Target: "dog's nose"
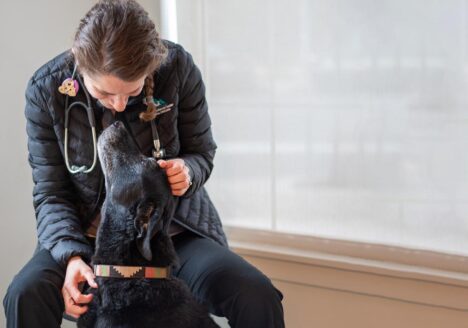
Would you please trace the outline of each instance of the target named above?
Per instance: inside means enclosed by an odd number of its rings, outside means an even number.
[[[125,128],[125,127],[122,121],[117,121],[112,124],[114,127],[115,128],[120,129]]]

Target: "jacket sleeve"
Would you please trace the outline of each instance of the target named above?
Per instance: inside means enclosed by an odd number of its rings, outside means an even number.
[[[25,114],[27,122],[26,128],[28,137],[29,162],[31,167],[34,185],[33,192],[33,202],[37,224],[37,231],[39,243],[50,252],[53,258],[61,265],[65,267],[70,257],[78,255],[88,262],[92,255],[92,249],[83,233],[75,204],[74,188],[69,177],[59,145],[52,118],[47,107],[46,97],[48,99],[47,93],[41,89],[33,77],[29,82],[26,92],[26,101]]]
[[[211,126],[211,120],[208,113],[208,108],[205,96],[205,88],[200,71],[194,63],[190,54],[182,50],[179,50],[179,70],[181,85],[179,97],[179,109],[178,126],[181,148],[180,153],[180,157],[184,160],[190,171],[192,184],[183,197],[189,197],[204,185],[211,173],[213,168],[213,161],[217,147],[212,135]]]

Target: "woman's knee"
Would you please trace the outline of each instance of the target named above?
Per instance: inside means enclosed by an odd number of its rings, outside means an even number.
[[[63,283],[63,274],[60,268],[53,263],[51,264],[44,260],[44,255],[40,254],[36,254],[22,269],[13,279],[8,288],[3,300],[3,304],[6,309],[10,305],[25,307],[33,306],[39,302],[43,302],[47,303],[54,302],[60,305],[61,301],[61,286]]]
[[[224,270],[218,270],[207,275],[203,280],[202,297],[209,302],[218,303],[237,303],[246,305],[250,304],[254,307],[264,305],[273,302],[281,302],[283,297],[280,291],[276,289],[269,278],[255,268],[250,266],[250,270],[243,269],[238,271],[232,268],[228,268]]]
[[[4,298],[4,305],[9,301],[19,302],[22,303],[26,301],[34,302],[38,300],[45,299],[52,297],[56,297],[61,295],[61,291],[55,283],[46,277],[42,277],[24,276],[17,275],[13,280],[9,286],[6,294]]]
[[[223,294],[223,297],[218,304],[213,304],[214,313],[228,318],[230,323],[234,327],[284,327],[284,317],[282,303],[283,294],[273,285],[270,279],[265,276],[259,271],[257,274],[248,276],[241,276],[233,277],[231,273],[225,285],[227,285],[228,280],[230,288],[218,289],[219,293]]]
[[[64,303],[61,294],[61,287],[63,283],[63,270],[53,260],[49,262],[50,254],[35,254],[33,257],[13,279],[8,289],[3,301],[4,309],[7,321],[7,327],[60,327],[61,322],[64,309]]]
[[[228,317],[232,327],[283,327],[283,321],[282,294],[273,285],[269,278],[244,259],[228,249],[202,238],[189,238],[185,234],[185,239],[181,239],[176,246],[182,265],[180,269],[176,272],[176,276],[184,280],[188,285],[196,298],[207,305],[213,314]]]
[[[282,293],[274,286],[270,279],[260,273],[252,277],[239,277],[237,284],[239,287],[236,293],[236,301],[252,309],[256,308],[281,304],[283,297]]]

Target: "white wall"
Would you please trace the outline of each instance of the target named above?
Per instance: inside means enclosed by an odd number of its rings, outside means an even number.
[[[27,161],[27,153],[24,111],[24,92],[28,80],[35,70],[54,56],[71,46],[75,30],[81,18],[95,1],[89,0],[54,0],[32,1],[19,0],[17,1],[0,1],[0,98],[2,102],[0,110],[2,115],[0,134],[0,147],[1,151],[0,170],[0,250],[1,261],[0,280],[0,294],[2,298],[13,276],[24,265],[31,255],[36,244],[35,219],[32,204],[32,184],[31,171]],[[157,16],[158,1],[142,0],[140,2],[150,13],[154,20]],[[0,315],[0,328],[5,326],[4,315]]]

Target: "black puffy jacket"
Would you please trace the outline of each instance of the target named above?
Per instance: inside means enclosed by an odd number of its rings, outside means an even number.
[[[49,250],[56,261],[64,267],[71,256],[79,255],[88,261],[94,252],[83,233],[98,211],[103,198],[103,175],[99,165],[89,174],[80,173],[73,175],[68,172],[64,160],[64,144],[65,96],[57,91],[63,80],[71,76],[74,64],[71,52],[66,51],[41,67],[30,80],[26,92],[26,109],[29,157],[34,183],[33,195],[37,224],[38,239],[40,246]],[[212,137],[210,119],[205,98],[205,90],[199,69],[194,64],[191,56],[179,45],[166,42],[169,51],[167,61],[154,75],[155,86],[154,97],[175,105],[172,110],[158,117],[156,121],[161,143],[167,152],[166,158],[182,157],[190,169],[193,183],[184,196],[180,197],[174,220],[184,227],[224,245],[227,243],[218,214],[203,186],[212,171],[216,145]],[[93,157],[93,144],[89,125],[85,110],[75,107],[70,110],[68,151],[70,163],[76,165],[91,165]],[[131,98],[124,112],[116,114],[116,118],[126,124],[143,153],[150,156],[153,145],[150,124],[141,122],[138,115],[147,108],[142,102],[144,95],[143,91],[139,96]],[[101,118],[106,110],[91,97],[92,104],[99,128]],[[82,89],[76,96],[69,100],[87,102]]]

